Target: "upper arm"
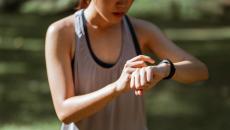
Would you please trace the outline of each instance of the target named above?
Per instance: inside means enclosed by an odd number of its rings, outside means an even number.
[[[47,72],[49,84],[50,89],[52,97],[56,112],[57,112],[61,109],[61,105],[65,99],[74,96],[74,89],[72,72],[71,61],[71,46],[72,41],[69,39],[71,39],[68,34],[68,30],[64,29],[64,28],[57,24],[54,24],[49,27],[46,35],[45,48],[45,56]]]
[[[185,51],[175,44],[170,40],[162,33],[158,27],[153,24],[152,23],[141,20],[135,20],[134,23],[136,23],[137,32],[142,42],[139,44],[144,44],[140,46],[143,46],[144,50],[149,50],[150,53],[156,54],[159,58],[164,59],[166,58],[171,60],[175,62],[181,61],[186,59],[189,60],[195,59],[195,57],[194,57]]]

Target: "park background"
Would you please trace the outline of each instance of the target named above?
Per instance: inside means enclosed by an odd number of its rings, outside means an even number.
[[[149,130],[230,130],[230,124],[230,63],[230,0],[135,0],[129,12],[129,15],[148,20],[157,25],[165,34],[170,39],[174,41],[177,45],[202,60],[209,68],[210,77],[208,81],[187,85],[181,84],[174,81],[163,81],[153,89],[145,95]],[[47,27],[53,22],[59,19],[74,13],[74,6],[77,0],[0,0],[0,130],[55,130],[60,129],[60,123],[56,117],[52,103],[47,80],[44,55],[44,40]]]

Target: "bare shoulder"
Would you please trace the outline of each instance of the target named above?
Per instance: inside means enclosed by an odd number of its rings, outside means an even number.
[[[74,30],[74,20],[73,15],[70,15],[70,16],[63,18],[57,21],[56,21],[49,26],[47,32],[47,34],[71,34]]]
[[[155,29],[159,29],[158,28],[155,24],[145,20],[132,17],[130,17],[130,19],[133,25],[137,30],[138,31],[154,31]]]
[[[53,23],[48,27],[46,35],[46,46],[49,46],[52,50],[52,48],[56,48],[58,47],[64,49],[68,49],[68,51],[72,51],[69,49],[71,49],[73,45],[72,43],[73,43],[75,39],[74,27],[74,16],[72,15],[70,15]]]
[[[149,49],[145,46],[149,46],[147,45],[153,37],[157,37],[157,36],[162,33],[161,32],[160,30],[155,24],[148,21],[132,17],[130,17],[130,19],[136,32],[138,39],[140,42],[140,47],[141,45],[144,51],[149,51],[147,50],[146,49],[146,48]]]

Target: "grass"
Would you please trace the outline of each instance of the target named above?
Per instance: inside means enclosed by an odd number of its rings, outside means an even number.
[[[35,122],[28,124],[19,124],[13,123],[5,124],[0,126],[0,130],[59,130],[60,128],[60,123],[58,123],[55,119],[51,121],[50,120],[46,122],[45,123],[43,119],[43,122],[37,121],[39,122]]]

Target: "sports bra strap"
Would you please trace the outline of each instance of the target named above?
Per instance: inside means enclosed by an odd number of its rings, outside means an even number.
[[[139,45],[140,45],[137,38],[135,31],[131,22],[127,15],[126,14],[125,18],[127,22],[131,35],[134,43],[135,49],[137,55],[141,55],[142,53]]]

